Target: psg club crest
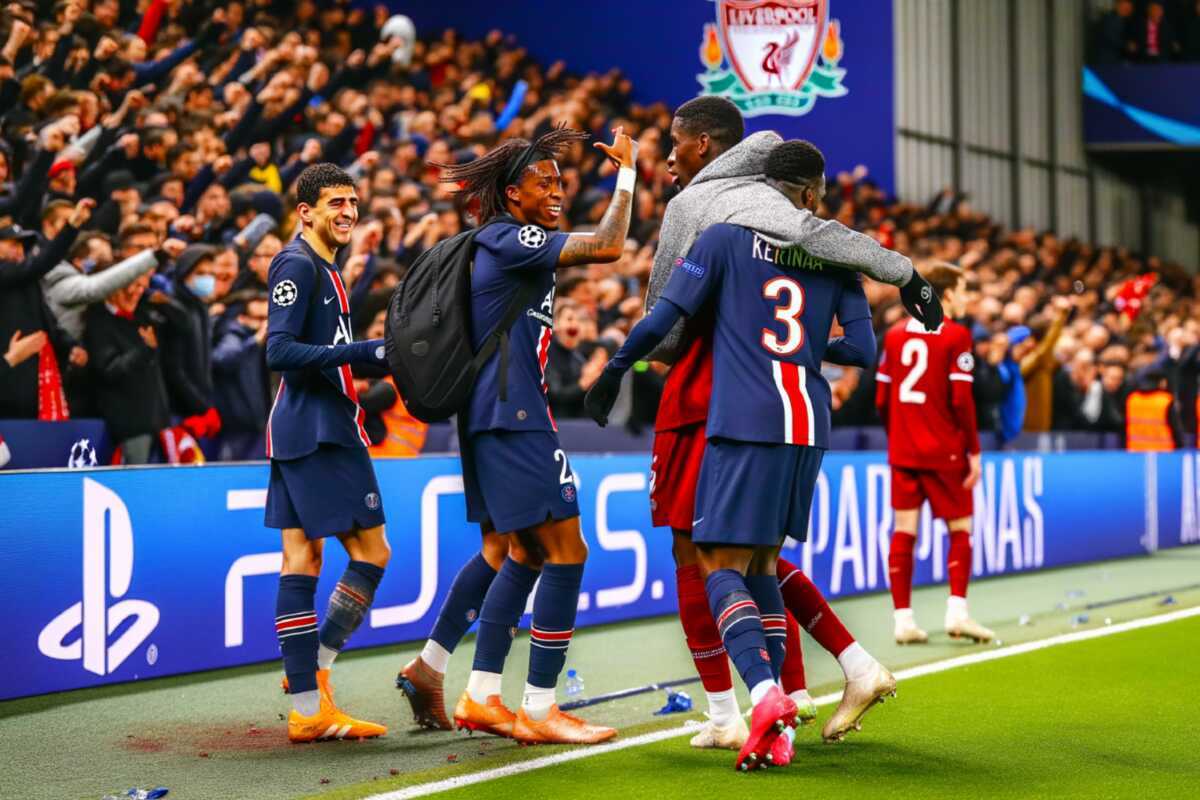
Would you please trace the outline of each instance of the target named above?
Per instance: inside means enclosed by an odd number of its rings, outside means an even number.
[[[697,76],[702,88],[701,94],[726,97],[738,106],[745,117],[768,114],[799,116],[808,113],[819,98],[835,98],[849,94],[842,82],[846,71],[838,66],[843,50],[839,20],[829,18],[829,0],[716,0],[717,22],[705,24],[704,37],[698,54],[707,71]]]

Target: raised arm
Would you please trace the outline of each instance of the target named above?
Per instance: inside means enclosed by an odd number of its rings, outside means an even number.
[[[622,256],[630,224],[633,205],[633,194],[636,177],[635,167],[637,152],[637,146],[628,135],[624,134],[622,126],[614,129],[614,140],[612,146],[597,142],[594,146],[603,152],[618,168],[617,184],[611,201],[595,232],[570,234],[559,255],[558,267],[565,267],[583,264],[614,262]]]

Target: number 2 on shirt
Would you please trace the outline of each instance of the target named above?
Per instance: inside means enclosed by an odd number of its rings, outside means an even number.
[[[783,295],[783,302],[775,308],[775,319],[784,324],[787,330],[786,337],[781,340],[776,332],[768,328],[762,328],[761,344],[768,352],[778,356],[788,356],[800,349],[804,341],[804,329],[798,318],[804,311],[805,299],[803,287],[794,280],[784,277],[774,277],[764,283],[762,291],[765,299],[779,301]]]
[[[926,393],[913,388],[926,371],[928,366],[928,346],[924,340],[915,338],[906,340],[903,346],[900,359],[903,366],[912,368],[901,383],[899,389],[899,398],[900,402],[912,404],[924,404],[927,397]]]

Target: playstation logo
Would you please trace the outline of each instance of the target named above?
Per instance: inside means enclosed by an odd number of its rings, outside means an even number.
[[[144,600],[121,599],[129,591],[133,567],[133,534],[128,509],[117,494],[94,480],[83,480],[83,529],[82,600],[69,607],[47,624],[38,637],[38,649],[46,657],[63,660],[81,660],[84,669],[97,675],[111,674],[141,645],[157,626],[160,615],[156,606]],[[108,635],[132,617],[133,623],[110,645]],[[81,632],[74,638],[77,629]]]

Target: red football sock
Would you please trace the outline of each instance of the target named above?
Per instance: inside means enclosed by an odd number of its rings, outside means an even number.
[[[806,689],[806,677],[804,665],[802,645],[799,626],[794,617],[788,613],[786,620],[786,654],[781,673],[780,680],[784,692],[789,694],[795,691]]]
[[[806,575],[793,564],[781,558],[777,562],[777,576],[787,609],[800,625],[825,649],[835,657],[856,641],[832,610],[819,590]]]
[[[677,588],[680,618],[685,635],[685,639],[706,692],[723,692],[733,689],[732,678],[726,651],[713,619],[699,565],[691,565],[677,568]]]
[[[972,549],[969,531],[958,530],[949,532],[950,539],[947,560],[947,569],[951,596],[965,598],[972,566]]]
[[[911,608],[911,596],[914,561],[913,552],[916,540],[915,535],[897,530],[892,536],[888,561],[891,592],[896,610]]]

